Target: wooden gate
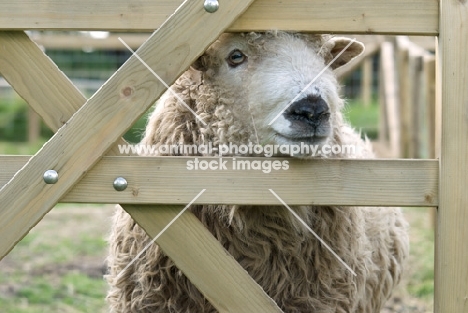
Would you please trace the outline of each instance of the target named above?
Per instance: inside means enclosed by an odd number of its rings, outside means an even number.
[[[167,0],[117,1],[65,0],[36,1],[33,6],[26,0],[0,2],[0,72],[56,134],[32,157],[0,156],[0,253],[4,257],[57,202],[119,203],[153,237],[200,192],[200,186],[207,190],[194,203],[279,204],[267,189],[273,189],[289,204],[400,206],[438,206],[436,242],[435,312],[468,312],[468,191],[468,53],[468,4],[466,0],[367,0],[291,0],[287,1],[257,0],[220,1],[219,11],[210,14],[203,9],[203,0],[171,1]],[[184,158],[120,156],[115,145],[125,143],[120,137],[152,104],[165,90],[164,85],[133,55],[89,100],[85,98],[25,33],[24,29],[97,30],[156,30],[136,53],[169,85],[224,31],[259,31],[277,29],[324,33],[398,34],[438,36],[437,73],[438,80],[437,133],[438,159],[422,160],[327,160],[326,171],[320,159],[306,165],[291,159],[290,170],[271,174],[267,183],[262,173],[233,171],[187,173]],[[185,212],[156,242],[220,312],[282,312],[190,212]],[[115,191],[111,185],[117,176],[125,177],[130,185],[125,191]],[[60,175],[57,184],[45,184],[43,173],[53,169]],[[317,179],[312,182],[306,178],[312,173]],[[293,187],[284,181],[298,182]]]

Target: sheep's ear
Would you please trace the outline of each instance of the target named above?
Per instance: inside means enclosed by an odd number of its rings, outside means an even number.
[[[208,69],[207,60],[207,55],[204,54],[198,58],[191,66],[194,69],[198,71],[205,71]]]
[[[334,44],[330,51],[331,57],[333,59],[342,52],[345,47],[350,43],[352,44],[329,66],[333,69],[336,69],[346,64],[356,57],[360,55],[365,49],[364,45],[360,42],[356,41],[352,42],[353,40],[343,37],[334,37],[329,40]]]

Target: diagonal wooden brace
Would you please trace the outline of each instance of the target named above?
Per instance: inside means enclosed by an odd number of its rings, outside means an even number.
[[[0,256],[5,255],[51,208],[100,158],[111,145],[153,102],[165,90],[159,84],[135,58],[131,58],[116,75],[111,78],[98,93],[83,106],[59,131],[15,176],[0,192],[1,209],[0,214],[0,235],[4,239],[0,245]],[[148,41],[137,53],[170,85],[182,72],[252,1],[240,1],[236,3],[224,3],[216,18],[207,23],[206,14],[198,3],[184,4]],[[188,262],[177,262],[186,255],[176,250],[169,254],[192,281],[213,303],[220,312],[282,312],[277,306],[234,260],[224,252],[218,242],[212,249],[217,262],[228,266],[222,269],[213,269],[211,265]],[[65,87],[65,93],[57,93],[78,106],[85,100],[70,83],[59,78],[59,86]],[[204,273],[222,274],[228,271],[236,272],[236,276],[226,274],[226,281],[221,284],[207,286],[204,282],[204,277],[200,275],[199,268],[205,268]],[[47,110],[42,112],[43,119],[54,129],[60,128],[60,123],[67,121],[66,114],[55,108],[62,116],[58,119],[52,118],[53,105]],[[61,177],[56,185],[45,186],[42,180],[42,173],[49,168],[56,169]],[[18,92],[25,98],[34,101],[35,92],[27,88]],[[200,231],[204,228],[192,214],[183,214],[192,220],[191,225]],[[159,226],[146,224],[148,233],[152,235],[158,232]],[[200,240],[215,240],[205,229]],[[96,127],[82,133],[80,127],[89,123]],[[168,232],[157,241],[162,244],[172,237]],[[41,101],[37,101],[36,111],[41,111]],[[151,55],[151,51],[158,44],[159,51]],[[188,41],[198,36],[198,42],[193,44]],[[147,218],[135,216],[138,223]],[[227,293],[216,285],[227,286]],[[197,32],[202,26],[207,27],[207,31]],[[179,65],[176,69],[170,67],[173,62]],[[152,206],[153,217],[159,217]],[[65,105],[62,111],[72,110]],[[192,31],[184,32],[184,26]],[[176,49],[171,49],[171,43],[175,45]],[[36,68],[35,74],[42,72]],[[176,39],[171,38],[172,31]],[[157,85],[151,90],[152,84]]]

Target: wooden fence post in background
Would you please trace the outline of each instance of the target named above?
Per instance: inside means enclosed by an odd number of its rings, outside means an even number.
[[[40,134],[40,123],[41,121],[39,116],[30,106],[28,109],[28,142],[31,143],[35,143],[39,140]]]
[[[409,53],[409,60],[408,64],[409,74],[409,92],[408,96],[409,104],[409,119],[410,139],[409,144],[410,158],[421,158],[422,156],[423,142],[422,138],[424,137],[424,131],[421,119],[422,113],[425,105],[424,100],[424,92],[421,91],[423,83],[421,75],[422,71],[422,57],[418,52],[410,48]]]
[[[404,158],[410,157],[410,153],[409,149],[410,143],[410,128],[409,111],[410,105],[408,96],[409,92],[408,64],[409,56],[409,52],[402,41],[401,37],[396,37],[396,47],[397,51],[396,55],[397,65],[397,79],[399,83],[399,87],[398,91],[399,97],[399,106],[400,110],[399,114],[399,118],[401,125],[400,156]]]
[[[426,107],[427,134],[428,149],[427,153],[428,153],[427,157],[432,159],[436,157],[435,146],[436,139],[435,137],[436,131],[435,127],[436,115],[435,109],[436,103],[436,96],[435,98],[436,87],[435,57],[431,55],[426,55],[424,58],[425,89]]]
[[[395,72],[395,66],[394,45],[389,42],[383,42],[381,45],[381,66],[380,71],[381,75],[380,88],[380,111],[381,109],[380,130],[382,135],[380,140],[387,141],[390,148],[390,157],[399,157],[401,152],[399,144],[400,140],[400,130],[399,111],[397,99]]]
[[[436,151],[435,147],[436,139],[436,94],[435,96],[436,88],[436,82],[435,59],[434,55],[425,55],[423,60],[425,85],[426,113],[425,117],[427,130],[427,158],[434,159],[436,158]],[[436,226],[437,212],[436,208],[432,207],[430,209],[430,219],[431,225],[434,230]]]
[[[363,103],[363,105],[367,107],[371,105],[372,100],[372,96],[373,84],[372,86],[373,79],[372,56],[369,56],[364,59],[362,67],[361,88],[361,96]]]

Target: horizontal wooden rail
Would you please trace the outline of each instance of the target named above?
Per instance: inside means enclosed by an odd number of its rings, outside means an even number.
[[[224,158],[226,169],[220,170],[187,170],[187,162],[195,159],[187,157],[105,157],[59,202],[119,203],[124,204],[186,204],[202,189],[208,190],[195,202],[209,204],[229,204],[278,205],[278,201],[267,189],[272,189],[290,205],[349,205],[372,206],[438,206],[438,160],[331,160],[310,160],[263,158]],[[6,183],[28,160],[28,156],[0,156],[0,186]],[[243,170],[238,161],[248,161],[252,165],[254,160],[261,162],[288,161],[288,169],[271,170],[268,174],[260,170]],[[120,176],[126,178],[129,187],[124,191],[118,192],[113,189],[113,180]],[[218,158],[199,158],[198,160],[215,161],[212,165],[216,165]],[[233,169],[234,162],[238,169]]]
[[[273,0],[257,0],[229,29],[229,31],[259,31],[271,29],[339,33],[368,33],[438,35],[438,1],[430,0],[330,0],[326,1],[300,0],[277,1]],[[56,29],[99,30],[152,31],[160,26],[175,10],[183,1],[179,0],[122,0],[108,1],[84,0],[80,1],[66,0],[38,0],[32,5],[30,0],[0,1],[0,12],[6,13],[0,15],[0,29]],[[198,0],[201,7],[204,0]],[[223,6],[223,0],[219,3]]]

